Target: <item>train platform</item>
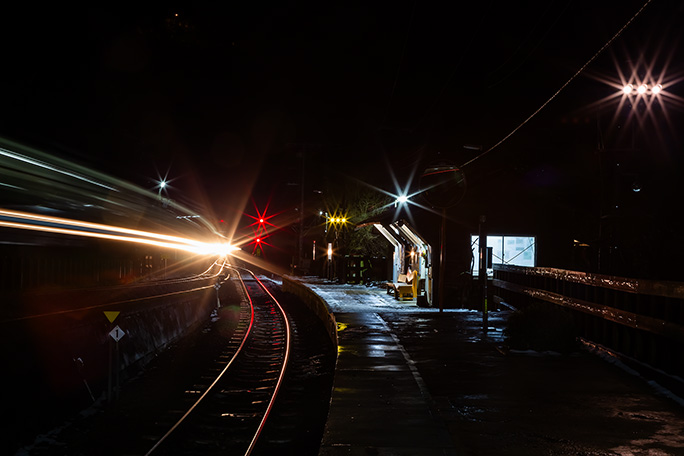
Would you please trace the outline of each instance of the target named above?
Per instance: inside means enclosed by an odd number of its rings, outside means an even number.
[[[684,455],[684,402],[667,391],[641,377],[615,360],[585,348],[569,354],[503,350],[505,326],[510,310],[490,312],[487,331],[483,330],[481,312],[417,307],[415,301],[397,301],[382,288],[328,283],[321,279],[306,277],[297,279],[326,302],[337,323],[338,357],[330,408],[319,455],[598,455]]]

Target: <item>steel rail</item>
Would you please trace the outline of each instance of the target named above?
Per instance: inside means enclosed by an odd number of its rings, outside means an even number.
[[[291,346],[291,330],[288,318],[284,310],[280,304],[261,281],[256,276],[252,271],[248,271],[256,280],[264,291],[269,295],[279,310],[285,323],[286,334],[284,359],[282,364],[281,369],[275,389],[265,413],[253,438],[245,454],[245,456],[251,455],[264,428],[267,420],[273,407],[279,391],[282,385],[287,365],[288,365],[289,361]]]
[[[289,362],[291,349],[291,327],[285,311],[277,300],[264,284],[256,276],[253,272],[247,269],[233,266],[228,267],[234,270],[250,305],[250,321],[249,326],[241,341],[240,345],[233,354],[230,360],[203,393],[183,415],[155,444],[144,456],[149,456],[165,442],[197,408],[207,397],[215,386],[219,383],[233,363],[243,351],[250,334],[254,328],[255,320],[255,304],[241,274],[240,270],[252,277],[258,285],[269,297],[277,308],[281,316],[285,331],[285,351],[279,374],[268,404],[253,435],[249,445],[244,454],[248,456],[252,454],[264,429],[284,380],[286,369]]]
[[[254,304],[251,297],[247,291],[243,281],[238,273],[238,277],[249,301],[250,307],[250,322],[239,346],[227,364],[205,391],[174,425],[165,433],[145,455],[146,456],[151,454],[175,431],[196,408],[211,391],[216,384],[220,381],[223,376],[228,370],[244,347],[253,327],[255,315],[254,312]]]

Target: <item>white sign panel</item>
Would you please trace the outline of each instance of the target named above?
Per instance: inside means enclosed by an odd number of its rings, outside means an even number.
[[[118,325],[111,331],[110,330],[109,335],[117,342],[126,334]]]
[[[489,235],[487,238],[487,247],[492,247],[493,259],[493,264],[507,264],[519,266],[536,267],[536,237],[530,236]],[[471,246],[473,258],[473,269],[472,273],[475,278],[479,273],[479,236],[475,235],[471,235]],[[490,265],[488,269],[488,276],[493,276],[492,266]]]

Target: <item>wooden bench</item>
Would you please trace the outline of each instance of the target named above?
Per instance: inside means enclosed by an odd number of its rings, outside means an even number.
[[[398,277],[397,282],[386,282],[387,289],[387,293],[394,295],[395,299],[399,300],[404,299],[414,299],[413,286],[412,284],[406,282],[407,274],[400,274]]]
[[[387,294],[393,294],[395,289],[395,284],[397,283],[391,282],[386,282]],[[406,279],[406,275],[404,274],[399,274],[398,279],[398,283],[404,282],[405,284]]]

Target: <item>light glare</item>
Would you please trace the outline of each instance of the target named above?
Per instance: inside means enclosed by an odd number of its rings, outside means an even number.
[[[209,243],[187,238],[166,235],[162,234],[119,227],[111,225],[106,225],[15,211],[0,210],[0,227],[12,228],[55,233],[60,234],[112,240],[144,244],[166,248],[182,250],[193,253],[207,255],[219,255],[224,256],[241,249],[230,244],[224,243]]]

